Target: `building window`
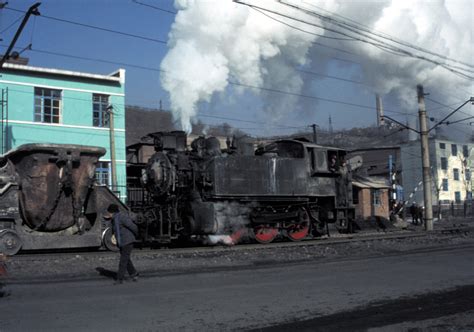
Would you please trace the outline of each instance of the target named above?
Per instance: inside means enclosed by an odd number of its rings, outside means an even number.
[[[455,144],[451,144],[451,151],[453,156],[457,156],[457,145]]]
[[[457,203],[461,203],[461,193],[458,191],[456,191],[455,194],[455,202]]]
[[[459,181],[459,169],[455,168],[453,170],[453,179]]]
[[[373,189],[373,205],[376,206],[380,206],[381,204],[381,190],[379,189]]]
[[[110,176],[110,171],[109,162],[98,162],[96,168],[95,177],[96,181],[99,185],[103,185],[108,186],[110,182],[109,180]]]
[[[463,145],[463,156],[466,158],[470,157],[469,156],[468,146],[467,145]]]
[[[471,179],[471,171],[468,169],[466,169],[465,172],[465,177],[466,181],[470,181]]]
[[[447,170],[448,166],[448,162],[446,157],[441,157],[441,169],[443,170]]]
[[[443,191],[447,191],[449,190],[448,187],[448,179],[443,179],[442,182],[442,189]]]
[[[93,127],[109,127],[109,116],[107,110],[109,103],[109,95],[93,94]]]
[[[60,123],[61,105],[61,90],[57,90],[42,88],[35,88],[34,93],[35,93],[34,102],[35,113],[34,118],[34,122],[51,123]]]
[[[467,197],[466,197],[468,201],[472,201],[472,192],[468,191],[470,192],[467,192]]]
[[[445,143],[439,143],[440,150],[441,149],[445,149],[446,147]]]
[[[355,186],[353,186],[352,194],[353,196],[352,195],[353,200],[353,204],[359,204],[359,195],[360,189]]]

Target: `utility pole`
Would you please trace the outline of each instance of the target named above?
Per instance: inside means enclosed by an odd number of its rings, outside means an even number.
[[[397,199],[396,180],[396,170],[394,166],[394,159],[392,154],[390,154],[389,157],[389,173],[390,179],[391,191],[390,200],[394,203]]]
[[[317,125],[316,124],[312,124],[311,126],[313,130],[313,143],[317,144],[317,134],[316,129]]]
[[[31,15],[35,15],[36,16],[40,15],[38,8],[41,4],[42,3],[38,2],[30,7],[24,17],[17,31],[16,32],[14,37],[7,50],[3,56],[0,60],[0,70],[2,69],[3,65],[8,58],[10,57],[10,53],[14,47],[16,42],[20,35],[28,20]]]
[[[417,85],[417,92],[419,108],[419,113],[420,131],[413,128],[387,116],[384,117],[406,129],[410,130],[420,135],[421,148],[422,152],[423,189],[424,193],[425,217],[425,227],[426,231],[433,231],[432,188],[432,179],[430,169],[429,149],[428,140],[428,135],[430,131],[435,129],[442,124],[449,124],[445,121],[465,105],[470,102],[474,104],[474,98],[472,96],[461,105],[455,109],[430,129],[427,128],[427,120],[424,99],[423,85]],[[466,118],[465,120],[470,118]]]
[[[433,229],[432,197],[432,182],[430,170],[429,148],[428,139],[428,130],[427,125],[426,112],[424,100],[424,94],[422,85],[417,85],[417,91],[419,110],[420,132],[420,136],[422,156],[423,183],[424,199],[425,211],[424,215],[425,223],[425,231],[432,231]]]
[[[110,143],[110,147],[111,167],[112,187],[112,191],[118,190],[117,189],[117,183],[116,166],[115,145],[114,124],[114,116],[113,107],[114,106],[110,105],[107,108],[107,112],[109,116],[109,125]]]

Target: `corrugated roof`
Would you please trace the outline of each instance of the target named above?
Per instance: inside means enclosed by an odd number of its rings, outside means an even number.
[[[372,178],[368,178],[357,177],[357,178],[352,180],[353,187],[354,186],[356,186],[360,188],[367,188],[380,189],[389,188],[390,186],[386,184],[386,181]]]

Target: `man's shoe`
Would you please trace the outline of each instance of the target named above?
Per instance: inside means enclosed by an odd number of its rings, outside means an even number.
[[[139,274],[138,272],[136,273],[135,274],[131,276],[133,282],[137,282],[138,280]]]

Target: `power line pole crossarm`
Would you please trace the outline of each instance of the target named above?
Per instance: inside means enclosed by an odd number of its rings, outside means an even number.
[[[424,215],[425,223],[425,227],[426,231],[433,231],[432,194],[432,182],[430,170],[430,162],[428,138],[428,133],[426,112],[424,100],[424,94],[422,85],[417,85],[417,91],[419,110],[420,132],[420,136],[422,155],[423,184],[423,186],[425,211]]]
[[[17,40],[21,34],[28,20],[31,15],[38,16],[40,15],[38,8],[41,4],[42,3],[38,2],[31,6],[28,10],[24,17],[11,42],[2,58],[0,60],[0,70],[1,70],[4,64],[8,59],[10,57],[10,53],[14,47],[16,43]]]

